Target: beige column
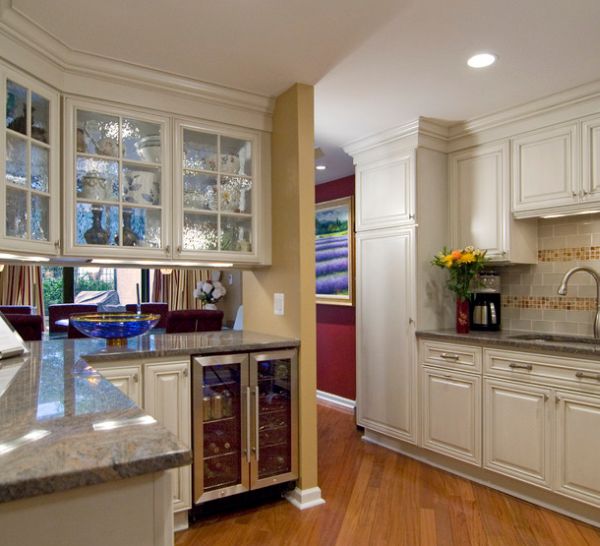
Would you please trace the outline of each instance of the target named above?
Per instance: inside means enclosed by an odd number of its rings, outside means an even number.
[[[316,336],[314,234],[314,148],[313,87],[297,83],[277,98],[273,118],[272,149],[272,266],[264,270],[243,272],[244,329],[254,331],[298,338],[302,341],[299,362],[300,470],[299,488],[304,490],[317,487],[316,365]],[[273,315],[273,293],[283,293],[285,297],[285,316]]]

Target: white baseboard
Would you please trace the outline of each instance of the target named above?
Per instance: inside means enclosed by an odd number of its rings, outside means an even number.
[[[349,399],[333,394],[318,390],[317,391],[317,399],[342,407],[346,409],[354,410],[356,403],[354,400]]]
[[[188,510],[184,510],[179,512],[174,513],[174,532],[185,530],[189,528]]]
[[[315,487],[304,490],[297,488],[285,495],[286,499],[298,509],[303,510],[324,504],[326,501],[321,496],[321,491],[319,487]]]

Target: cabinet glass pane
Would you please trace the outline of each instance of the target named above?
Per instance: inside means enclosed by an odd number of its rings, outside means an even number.
[[[147,205],[160,205],[161,172],[160,169],[143,169],[136,167],[123,166],[123,202]]]
[[[22,186],[27,186],[27,141],[23,139],[6,134],[6,181],[10,183]]]
[[[184,217],[183,244],[183,248],[187,250],[217,250],[218,246],[218,221],[216,215],[198,214],[185,212]]]
[[[221,210],[229,212],[251,213],[251,200],[252,180],[240,177],[222,176],[221,179]]]
[[[216,211],[218,209],[217,178],[212,175],[203,174],[192,171],[184,171],[184,207],[187,208]]]
[[[76,240],[76,244],[112,245],[116,245],[118,240],[119,212],[118,207],[114,206],[94,205],[83,203],[78,203],[76,209],[76,230],[77,228]]]
[[[258,420],[259,432],[259,462],[258,475],[260,479],[291,471],[292,459],[291,428],[291,361],[287,359],[274,359],[272,360],[258,362],[259,410]]]
[[[45,143],[49,143],[49,108],[50,104],[48,100],[41,96],[33,92],[32,91],[31,96],[32,105],[31,106],[31,114],[32,118],[31,123],[31,137],[37,140]]]
[[[86,153],[114,157],[118,157],[119,141],[119,117],[79,110],[77,112],[77,151],[81,153]]]
[[[250,218],[243,218],[227,216],[221,216],[221,250],[225,251],[248,252],[252,252],[252,224]]]
[[[252,175],[251,142],[243,140],[227,137],[221,137],[221,144],[220,167],[221,172],[245,175]]]
[[[208,491],[242,483],[242,444],[241,439],[242,435],[241,418],[242,405],[240,364],[205,367],[203,369],[202,417],[203,423],[203,438],[204,490]]]
[[[100,201],[117,201],[119,184],[118,173],[119,171],[118,162],[77,156],[77,197],[81,199]]]
[[[23,238],[27,238],[27,226],[28,222],[27,205],[27,198],[28,192],[7,187],[6,190],[6,235],[12,237]]]
[[[7,79],[6,117],[6,127],[23,135],[27,135],[27,89]]]
[[[161,128],[159,124],[151,123],[128,118],[124,118],[122,123],[121,132],[123,151],[123,157],[126,159],[156,163],[161,163]]]
[[[31,188],[38,191],[44,192],[48,192],[49,174],[49,149],[34,145],[33,145],[31,147]]]
[[[184,152],[183,167],[189,169],[217,171],[217,135],[213,135],[189,130],[184,130]]]
[[[33,194],[31,197],[31,238],[34,240],[40,240],[45,241],[49,240],[49,197],[40,195]]]
[[[161,211],[156,209],[136,208],[124,208],[122,229],[123,239],[123,246],[129,246],[161,248]]]

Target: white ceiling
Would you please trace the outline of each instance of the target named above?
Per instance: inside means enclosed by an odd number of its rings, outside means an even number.
[[[334,179],[352,173],[352,163],[339,147],[352,140],[405,123],[421,116],[457,121],[477,117],[600,78],[600,2],[596,0],[276,0],[169,0],[13,0],[14,7],[72,48],[267,96],[276,96],[296,81],[315,85],[316,142],[326,154],[320,161],[329,167],[317,175],[317,182]],[[500,57],[495,66],[476,71],[465,66],[466,57],[480,50],[490,50]]]

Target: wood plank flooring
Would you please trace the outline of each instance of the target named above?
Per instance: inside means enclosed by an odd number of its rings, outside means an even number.
[[[326,504],[300,512],[285,500],[201,520],[188,530],[176,534],[176,546],[335,546],[600,546],[600,530],[566,517],[447,473],[377,446],[362,442],[351,414],[319,404],[319,481]]]

